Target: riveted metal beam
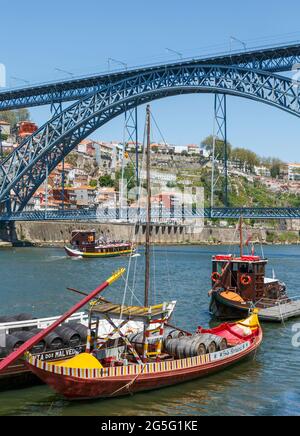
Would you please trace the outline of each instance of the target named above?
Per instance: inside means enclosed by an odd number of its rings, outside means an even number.
[[[19,146],[10,156],[3,161],[0,170],[0,203],[9,195],[13,198],[15,212],[22,210],[37,189],[46,178],[46,168],[51,172],[57,165],[80,141],[111,120],[121,114],[140,105],[158,99],[170,96],[192,93],[212,93],[225,94],[242,97],[265,103],[285,111],[300,118],[300,107],[299,88],[294,86],[294,82],[290,79],[268,73],[233,67],[208,65],[204,66],[177,66],[163,71],[157,70],[142,74],[110,84],[97,93],[86,97],[68,108],[53,118]]]

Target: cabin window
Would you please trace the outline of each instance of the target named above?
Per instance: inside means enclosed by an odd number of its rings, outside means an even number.
[[[240,273],[248,273],[248,264],[241,264],[240,267]]]
[[[264,265],[260,264],[262,265],[258,265],[258,274],[262,274],[263,276],[264,272]]]

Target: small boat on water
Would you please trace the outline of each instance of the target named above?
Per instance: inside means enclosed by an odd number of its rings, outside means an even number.
[[[76,230],[72,232],[70,244],[71,244],[71,247],[65,246],[65,250],[68,256],[75,258],[103,258],[123,256],[129,256],[134,254],[136,249],[132,243],[128,242],[118,241],[114,241],[96,240],[96,233],[94,230],[88,231]]]
[[[239,225],[240,231],[240,256],[228,255],[217,255],[212,257],[212,289],[208,292],[211,299],[210,304],[210,311],[211,315],[218,319],[225,320],[231,320],[240,319],[248,314],[251,309],[257,308],[260,320],[267,321],[280,322],[300,315],[300,301],[289,298],[286,289],[286,285],[274,276],[273,272],[273,278],[266,277],[266,267],[269,261],[264,257],[256,256],[252,250],[251,255],[244,255],[243,250],[243,242],[242,218]]]
[[[160,304],[149,304],[150,276],[151,204],[150,169],[150,109],[148,105],[147,110],[147,216],[145,236],[145,274],[144,305],[135,306],[111,303],[99,296],[104,290],[124,274],[125,268],[118,271],[46,329],[27,342],[0,363],[0,372],[25,353],[25,364],[30,371],[64,397],[71,400],[115,397],[169,386],[203,377],[222,370],[241,361],[254,354],[262,343],[263,335],[256,312],[245,320],[205,330],[200,326],[193,334],[170,324],[170,318],[175,306],[175,302],[164,302]],[[86,349],[74,357],[55,362],[46,362],[28,351],[90,301]],[[105,334],[99,332],[99,326],[105,320],[112,328]],[[135,331],[131,329],[131,323],[138,323],[142,327]]]
[[[154,307],[123,308],[123,322],[127,319],[137,317],[143,319],[147,328],[144,335],[146,340],[140,342],[130,341],[129,337],[122,343],[121,338],[117,345],[105,342],[108,338],[102,338],[100,344],[107,343],[107,349],[96,348],[93,353],[82,353],[71,359],[56,363],[44,362],[27,353],[26,364],[33,373],[57,392],[66,398],[71,400],[103,398],[121,396],[160,388],[207,376],[222,370],[239,362],[254,354],[260,345],[263,337],[261,328],[256,314],[251,315],[248,319],[235,323],[222,325],[214,329],[206,330],[201,328],[193,335],[176,328],[166,329],[166,326],[159,328],[159,336],[152,332],[156,325],[160,324],[165,314],[164,305],[158,305]],[[115,306],[110,309],[101,303],[93,307],[92,311],[93,315],[103,315],[108,316],[116,310]],[[149,330],[149,320],[154,328]]]

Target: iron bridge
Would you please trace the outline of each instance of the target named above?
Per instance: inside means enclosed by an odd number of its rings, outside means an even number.
[[[129,209],[122,212],[118,209],[107,210],[100,213],[98,209],[64,209],[66,210],[30,211],[16,212],[0,215],[0,222],[15,221],[91,221],[125,223],[123,222],[134,223],[141,223],[146,221],[146,210],[141,210],[138,216],[131,213]],[[300,219],[300,208],[246,208],[235,207],[231,208],[205,208],[196,212],[187,212],[183,213],[170,211],[161,214],[157,213],[152,214],[153,221],[158,223],[191,222],[191,220],[204,219],[238,219],[242,217],[245,219]]]
[[[218,96],[230,95],[249,99],[275,107],[300,118],[300,88],[293,79],[277,74],[291,69],[295,64],[300,63],[300,44],[284,46],[189,60],[146,67],[106,74],[8,91],[0,92],[0,110],[59,103],[78,100],[66,109],[62,109],[52,118],[1,162],[0,173],[0,206],[2,210],[1,220],[23,220],[58,219],[94,219],[93,211],[50,211],[43,217],[43,212],[26,212],[26,206],[37,189],[45,180],[50,172],[85,138],[116,117],[151,101],[171,96],[195,93],[212,93]],[[214,218],[235,218],[241,215],[251,218],[300,218],[299,209],[291,208],[212,208],[205,210],[204,216]]]

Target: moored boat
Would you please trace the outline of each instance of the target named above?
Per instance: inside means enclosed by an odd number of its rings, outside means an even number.
[[[73,314],[64,326],[64,330],[59,332],[53,333],[48,337],[38,343],[31,351],[33,355],[44,361],[56,361],[72,357],[85,350],[86,344],[87,314],[83,312]],[[15,316],[0,317],[0,363],[13,351],[22,345],[29,338],[35,336],[38,331],[45,328],[53,323],[60,316],[34,319],[31,315],[25,314],[13,315]],[[42,382],[33,373],[29,371],[21,358],[7,367],[4,371],[0,373],[0,391],[27,387]]]
[[[247,316],[250,310],[254,308],[258,309],[259,318],[263,321],[280,321],[295,317],[300,315],[300,301],[292,301],[287,294],[286,285],[275,277],[274,272],[272,278],[266,277],[266,267],[268,263],[268,259],[254,254],[254,248],[249,256],[243,253],[242,220],[240,220],[240,256],[228,255],[217,255],[212,257],[212,288],[209,292],[210,299],[210,314],[220,320],[234,320]]]
[[[95,355],[84,353],[79,355],[74,358],[58,364],[43,362],[30,354],[26,355],[26,364],[33,373],[59,393],[69,400],[105,398],[126,395],[138,392],[151,390],[169,386],[206,376],[218,372],[243,360],[255,353],[262,341],[263,334],[256,313],[244,321],[231,324],[220,325],[217,329],[207,330],[199,329],[196,334],[176,339],[178,343],[186,341],[186,347],[180,347],[183,354],[191,349],[191,343],[204,344],[207,336],[220,342],[225,341],[226,347],[218,351],[200,353],[201,347],[197,347],[200,352],[189,357],[180,358],[167,353],[156,355],[155,359],[149,359],[149,353],[147,358],[136,362],[128,361],[128,356],[122,360],[114,361],[114,365],[105,365],[106,359],[99,360]],[[145,315],[149,316],[149,308],[145,308]],[[168,347],[168,340],[166,340],[164,348]],[[142,355],[137,357],[142,359]]]

